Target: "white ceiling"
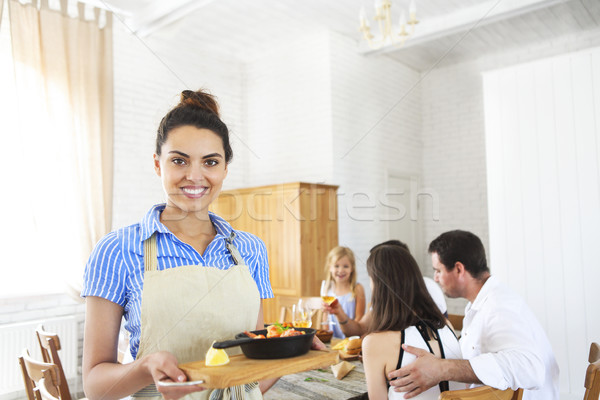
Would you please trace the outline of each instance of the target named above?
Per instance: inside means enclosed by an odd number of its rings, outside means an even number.
[[[301,35],[316,30],[331,30],[357,40],[357,50],[371,56],[385,55],[397,59],[418,70],[478,57],[484,54],[513,46],[526,46],[530,43],[552,40],[565,35],[583,31],[594,31],[600,29],[600,0],[416,0],[418,23],[415,33],[402,48],[371,51],[362,43],[358,25],[359,9],[363,6],[372,17],[373,2],[362,0],[110,0],[88,0],[102,3],[122,15],[120,19],[140,37],[168,35],[184,35],[208,50],[244,61],[249,59],[276,41]],[[401,8],[408,9],[409,0],[393,0],[394,18],[399,17]]]

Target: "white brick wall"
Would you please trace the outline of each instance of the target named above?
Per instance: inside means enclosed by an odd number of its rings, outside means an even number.
[[[244,187],[299,181],[331,183],[332,174],[331,103],[331,84],[328,33],[323,31],[309,34],[292,42],[284,42],[274,46],[268,51],[258,56],[256,60],[246,65],[244,81],[247,103],[245,107],[248,138],[248,175]]]
[[[238,187],[245,181],[246,173],[243,156],[238,155],[244,149],[245,135],[242,124],[244,100],[242,89],[242,66],[237,62],[222,59],[202,52],[197,43],[190,39],[174,39],[168,35],[140,39],[132,35],[120,23],[114,27],[115,111],[114,213],[112,227],[116,228],[139,221],[152,205],[164,201],[164,196],[159,178],[154,173],[152,156],[154,152],[156,131],[161,119],[167,111],[178,103],[180,92],[185,89],[196,90],[203,87],[216,96],[221,106],[222,117],[230,129],[234,158],[229,171],[226,187]]]
[[[379,199],[385,186],[386,171],[392,170],[404,172],[408,175],[420,175],[422,146],[420,136],[420,91],[413,86],[419,77],[419,73],[387,57],[367,58],[357,54],[355,41],[334,33],[330,37],[331,55],[333,142],[333,152],[334,174],[332,183],[340,185],[338,192],[339,222],[339,244],[352,248],[356,255],[359,280],[370,295],[369,281],[365,265],[369,249],[387,238],[387,224],[381,222],[380,218],[383,212]],[[376,207],[362,210],[358,208],[370,204]],[[362,192],[367,196],[352,196]]]

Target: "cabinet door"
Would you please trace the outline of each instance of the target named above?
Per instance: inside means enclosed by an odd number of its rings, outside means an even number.
[[[265,242],[268,254],[270,269],[270,280],[275,298],[263,300],[263,306],[265,321],[274,322],[280,319],[281,307],[290,307],[300,296],[318,296],[320,282],[324,277],[324,264],[327,253],[338,244],[337,207],[336,187],[301,183],[297,183],[223,192],[211,207],[214,212],[226,219],[234,228],[255,234]]]
[[[302,189],[300,206],[303,217],[301,223],[301,238],[300,242],[301,256],[301,296],[320,296],[320,283],[325,277],[325,263],[328,252],[338,244],[337,199],[336,189],[331,187],[324,187],[316,185],[312,185]]]

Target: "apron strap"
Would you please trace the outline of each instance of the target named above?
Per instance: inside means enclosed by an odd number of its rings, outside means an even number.
[[[144,241],[144,265],[145,271],[157,271],[157,252],[156,233],[153,233],[149,238]]]
[[[226,247],[229,251],[236,265],[244,264],[244,261],[241,255],[233,243],[233,241],[235,237],[235,233],[232,229],[231,235],[227,238],[225,239],[226,243]]]

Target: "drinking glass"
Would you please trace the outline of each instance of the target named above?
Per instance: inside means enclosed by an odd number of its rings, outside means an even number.
[[[292,323],[294,327],[303,328],[310,328],[312,325],[312,316],[313,310],[307,307],[301,299],[299,299],[298,303],[292,306]]]
[[[323,280],[321,284],[320,295],[324,302],[330,305],[336,298],[335,296],[332,296],[328,294],[329,290],[329,287],[326,280]]]
[[[326,280],[323,280],[321,284],[320,295],[323,301],[328,304],[331,305],[336,298],[335,296],[332,296],[328,294],[330,285],[328,285]],[[333,322],[329,316],[327,316],[328,324],[331,325],[329,326],[337,324]]]

